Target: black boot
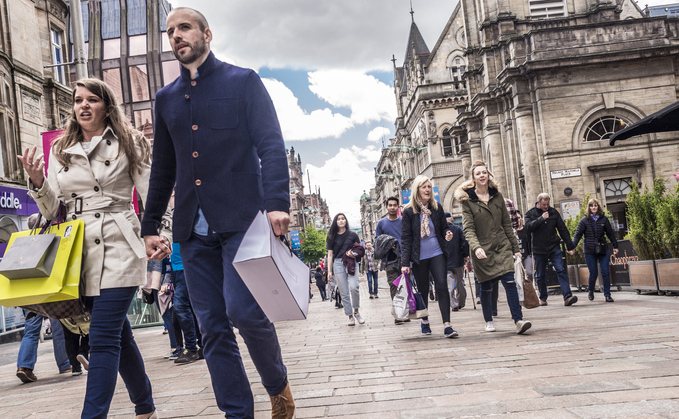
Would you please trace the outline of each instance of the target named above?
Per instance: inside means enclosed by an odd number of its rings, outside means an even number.
[[[593,291],[589,291],[588,297],[590,301],[594,300],[594,295]]]

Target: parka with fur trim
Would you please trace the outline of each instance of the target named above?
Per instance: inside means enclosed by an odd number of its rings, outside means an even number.
[[[504,198],[493,181],[489,179],[489,190],[490,198],[487,205],[480,200],[476,194],[473,181],[469,180],[461,185],[455,192],[455,198],[462,203],[463,211],[463,232],[469,245],[469,252],[472,259],[475,275],[479,282],[483,282],[495,279],[507,273],[514,271],[514,259],[513,254],[519,252],[519,245],[512,228],[509,214],[507,210]],[[482,248],[487,255],[487,259],[478,259],[475,253],[478,248]]]

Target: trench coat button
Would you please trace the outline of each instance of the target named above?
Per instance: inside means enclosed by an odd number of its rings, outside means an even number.
[[[100,213],[95,213],[95,218],[100,218],[101,214],[100,216]]]
[[[197,186],[200,186],[202,183],[203,182],[199,179],[198,178],[195,182],[196,187]]]
[[[77,194],[76,193],[72,193],[71,195],[73,198],[77,197]]]
[[[95,186],[94,189],[95,192],[98,192],[99,191],[99,187],[97,186]]]
[[[189,100],[190,99],[190,95],[186,94],[185,97],[186,100]]]
[[[72,216],[73,221],[74,220],[78,219],[77,218],[77,217],[74,213]]]
[[[111,146],[110,145],[112,144],[110,140],[108,140],[106,141],[107,145]]]
[[[67,172],[69,169],[69,167],[64,167],[64,171]]]
[[[192,81],[191,82],[191,86],[194,86],[194,88],[197,84],[198,83],[194,80]]]
[[[106,160],[104,164],[107,166],[111,165],[110,164],[110,161]]]
[[[192,154],[193,158],[197,158],[199,155],[200,154],[196,151],[195,150]]]
[[[97,244],[97,245],[101,243],[100,239],[96,238],[98,239],[95,239],[95,244]]]
[[[193,125],[192,128],[193,131],[197,131],[198,129],[198,125]]]

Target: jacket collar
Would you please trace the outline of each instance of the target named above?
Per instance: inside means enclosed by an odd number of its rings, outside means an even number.
[[[477,194],[476,193],[475,188],[471,188],[466,190],[470,200],[478,201],[479,199]],[[488,191],[489,189],[489,201],[498,193],[498,189],[493,187],[489,186]]]
[[[90,154],[104,138],[110,136],[116,139],[118,138],[113,131],[110,126],[107,126],[105,130],[101,136],[96,136],[92,138],[90,148]],[[83,148],[81,142],[79,142],[74,145],[64,150],[64,153],[70,154],[77,155],[87,158],[87,154]]]
[[[199,66],[198,71],[198,78],[204,77],[214,71],[214,70],[221,61],[217,60],[212,51],[210,51],[209,55],[203,63]],[[183,80],[190,81],[191,79],[191,75],[189,70],[185,66],[181,65],[180,68],[180,73]]]

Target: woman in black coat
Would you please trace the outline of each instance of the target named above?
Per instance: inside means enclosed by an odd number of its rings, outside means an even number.
[[[323,301],[327,300],[326,299],[326,282],[324,278],[323,279],[323,274],[321,266],[317,266],[315,270],[315,275],[314,275],[316,283]]]
[[[458,336],[450,324],[450,297],[447,284],[447,248],[445,242],[452,240],[452,235],[446,221],[443,209],[434,198],[432,183],[426,176],[420,175],[414,179],[411,196],[411,200],[403,212],[401,241],[402,251],[402,273],[408,276],[411,266],[418,290],[424,298],[425,305],[429,306],[427,296],[429,289],[429,274],[433,276],[437,294],[439,297],[438,302],[444,325],[444,337],[451,338]],[[423,335],[432,334],[427,316],[422,319],[421,330]]]
[[[584,235],[584,241],[583,246],[585,259],[589,270],[589,293],[588,297],[590,301],[594,299],[594,289],[598,275],[597,262],[600,264],[603,281],[604,295],[607,302],[614,302],[610,292],[609,255],[607,249],[606,235],[614,247],[613,254],[618,254],[618,243],[616,239],[610,222],[603,212],[598,200],[594,199],[590,199],[585,217],[580,220],[572,242],[576,247],[580,240]],[[568,252],[574,255],[574,249]]]

